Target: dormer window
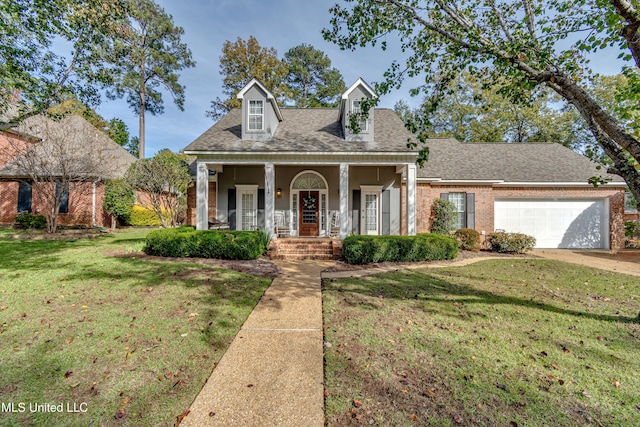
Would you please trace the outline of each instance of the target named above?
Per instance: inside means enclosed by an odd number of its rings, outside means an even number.
[[[262,131],[264,128],[264,100],[249,100],[248,123],[248,131]]]
[[[359,129],[360,127],[360,132],[368,132],[368,121],[365,117],[360,117],[358,123]],[[352,114],[357,114],[361,113],[361,109],[360,107],[361,101],[359,100],[354,100],[352,103]]]

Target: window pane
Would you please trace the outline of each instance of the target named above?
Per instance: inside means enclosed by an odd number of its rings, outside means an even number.
[[[365,227],[366,231],[377,231],[378,225],[378,220],[377,216],[378,208],[378,199],[377,195],[373,194],[366,194],[365,197]]]
[[[458,221],[457,228],[459,229],[465,227],[466,219],[465,214],[466,210],[465,201],[466,197],[466,193],[449,193],[449,201],[455,205],[458,213]]]
[[[241,197],[242,211],[242,219],[241,217],[242,230],[252,230],[255,224],[254,221],[255,214],[254,207],[254,195],[251,193],[243,193]]]

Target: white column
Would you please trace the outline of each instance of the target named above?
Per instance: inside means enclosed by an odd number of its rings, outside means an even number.
[[[348,236],[349,232],[348,228],[349,224],[349,165],[346,163],[340,163],[340,188],[339,192],[340,202],[340,239],[344,239]]]
[[[196,190],[196,230],[208,230],[208,186],[209,188],[208,181],[209,171],[206,163],[200,162],[197,163]]]
[[[275,176],[273,163],[266,163],[265,166],[265,231],[271,235],[274,240],[277,237],[274,232],[274,207],[275,201],[274,199],[275,195],[274,184]]]
[[[406,209],[407,235],[412,236],[416,235],[416,164],[408,164],[406,171]]]

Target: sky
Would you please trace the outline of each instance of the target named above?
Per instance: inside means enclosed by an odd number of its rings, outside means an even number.
[[[393,60],[401,58],[396,40],[388,40],[390,48],[384,52],[378,47],[360,48],[354,51],[342,51],[334,44],[323,40],[321,29],[329,27],[331,16],[329,9],[338,0],[156,0],[173,18],[175,24],[184,28],[185,33],[182,39],[189,47],[196,63],[195,67],[181,71],[179,81],[186,87],[184,111],[178,110],[169,94],[164,93],[164,113],[156,116],[146,113],[146,157],[152,157],[159,149],[168,148],[175,152],[180,151],[215,123],[204,114],[215,97],[225,98],[222,92],[222,77],[219,72],[219,59],[222,53],[222,46],[226,40],[236,41],[238,37],[247,40],[252,34],[263,47],[275,48],[280,58],[291,48],[303,43],[310,44],[327,54],[333,66],[341,72],[347,88],[360,77],[372,85],[383,80],[383,75]],[[131,110],[124,99],[112,101],[105,99],[97,110],[106,120],[117,117],[125,121],[131,135],[138,135],[138,118]],[[422,97],[410,97],[411,82],[405,82],[402,88],[382,97],[379,106],[392,109],[396,101],[404,99],[412,106],[418,106]],[[621,66],[613,54],[593,59],[591,65],[601,74],[615,74],[620,72]]]

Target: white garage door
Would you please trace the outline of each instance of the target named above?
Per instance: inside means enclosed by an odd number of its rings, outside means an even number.
[[[495,211],[494,228],[531,235],[536,238],[536,248],[603,248],[608,249],[608,208],[605,199],[580,200],[510,199],[497,199],[495,203]]]

